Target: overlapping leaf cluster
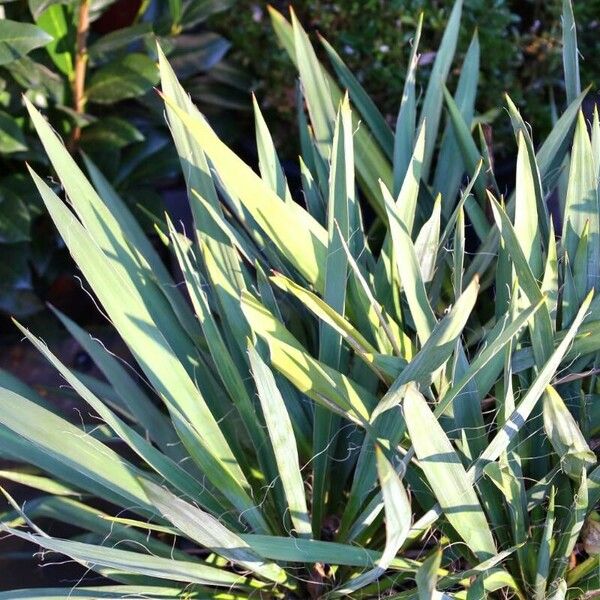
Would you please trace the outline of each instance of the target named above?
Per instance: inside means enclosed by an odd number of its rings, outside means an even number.
[[[43,592],[57,597],[372,598],[577,598],[600,587],[598,554],[589,533],[596,530],[600,477],[592,442],[599,432],[597,358],[600,347],[600,304],[595,294],[600,268],[598,170],[600,163],[600,123],[596,112],[589,133],[582,113],[575,30],[569,23],[570,3],[565,2],[564,64],[568,104],[548,138],[536,150],[529,129],[508,97],[505,104],[515,131],[516,179],[514,192],[504,197],[495,180],[491,154],[473,113],[480,51],[475,34],[453,96],[445,88],[460,25],[461,1],[456,2],[422,100],[415,86],[419,30],[394,133],[331,47],[325,43],[337,80],[318,62],[309,39],[296,19],[271,13],[277,34],[297,66],[302,84],[297,113],[301,144],[302,199],[298,202],[279,162],[266,124],[255,104],[259,175],[221,141],[181,88],[165,58],[159,60],[167,115],[188,187],[195,228],[183,235],[167,220],[161,234],[177,261],[185,283],[178,286],[116,193],[90,162],[91,185],[41,115],[30,106],[32,120],[66,193],[66,204],[32,171],[43,201],[101,306],[129,348],[148,387],[71,320],[57,315],[106,375],[104,383],[66,367],[30,331],[20,328],[106,425],[89,431],[66,421],[30,389],[3,375],[0,417],[3,454],[37,466],[40,471],[6,470],[1,476],[38,488],[43,494],[23,510],[16,505],[2,517],[2,529],[108,577],[113,584]],[[44,516],[78,525],[86,535],[71,540],[49,537],[36,523]],[[42,592],[25,590],[0,597],[38,598]],[[95,508],[99,497],[111,510]]]

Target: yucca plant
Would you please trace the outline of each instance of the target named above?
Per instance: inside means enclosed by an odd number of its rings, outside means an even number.
[[[65,201],[32,171],[40,195],[100,305],[131,351],[142,381],[74,322],[58,313],[60,320],[91,356],[107,379],[103,382],[68,369],[32,332],[20,330],[49,360],[104,424],[72,424],[27,386],[2,374],[1,454],[35,466],[2,471],[2,477],[36,488],[44,494],[21,508],[5,493],[12,506],[2,517],[2,529],[49,551],[65,555],[111,580],[105,586],[5,592],[0,598],[332,598],[579,598],[600,588],[596,506],[600,498],[600,473],[591,444],[600,430],[599,397],[600,303],[593,295],[600,273],[600,215],[597,186],[600,161],[600,122],[595,112],[590,135],[582,112],[575,30],[569,1],[564,2],[564,63],[568,105],[538,151],[517,108],[505,99],[515,133],[516,177],[514,192],[505,197],[494,179],[492,156],[473,112],[480,52],[474,35],[453,97],[445,88],[460,26],[461,0],[456,1],[422,103],[415,87],[419,34],[418,30],[394,133],[331,47],[323,41],[339,83],[322,67],[301,24],[272,11],[274,28],[300,73],[298,113],[301,147],[302,195],[288,184],[261,112],[255,103],[259,175],[220,140],[180,87],[161,54],[162,96],[188,188],[195,229],[181,234],[168,219],[157,230],[179,264],[185,285],[174,280],[120,198],[90,162],[90,184],[43,117],[29,105],[30,114],[67,197]],[[82,535],[60,540],[39,528],[42,517],[77,525]],[[551,195],[561,218],[551,218],[546,202]]]

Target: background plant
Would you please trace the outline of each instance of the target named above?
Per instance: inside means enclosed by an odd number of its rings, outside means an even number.
[[[481,65],[477,109],[489,119],[497,117],[498,100],[508,89],[514,102],[536,126],[539,135],[546,136],[551,128],[552,114],[549,107],[555,97],[560,100],[564,93],[561,62],[561,0],[546,1],[465,0],[457,53],[462,57],[469,46],[471,32],[477,27],[483,55],[487,58]],[[387,120],[392,124],[403,87],[405,69],[411,50],[411,43],[420,12],[425,13],[421,41],[421,63],[417,79],[419,85],[424,87],[427,83],[436,49],[439,45],[453,2],[449,0],[393,0],[388,2],[343,0],[334,2],[317,0],[294,4],[300,19],[309,30],[323,33],[372,97]],[[215,26],[233,41],[233,56],[253,74],[260,87],[263,107],[268,112],[276,140],[284,140],[287,126],[294,113],[294,78],[285,52],[270,52],[268,57],[261,54],[262,47],[275,44],[275,37],[269,23],[267,3],[253,0],[239,0],[236,10],[221,14],[214,20]],[[574,1],[574,11],[578,23],[583,81],[596,82],[600,74],[593,58],[598,51],[599,3]],[[511,133],[503,119],[496,119],[494,126],[494,149],[497,159],[507,171],[511,167]],[[280,0],[271,4],[284,12],[291,3]],[[283,143],[279,145],[286,158],[295,156]],[[459,72],[454,68],[449,77],[450,83],[457,80]],[[320,58],[327,58],[317,47]]]
[[[170,146],[161,107],[151,89],[159,82],[154,44],[157,36],[190,93],[201,102],[204,111],[213,116],[224,108],[239,107],[240,88],[245,89],[244,77],[222,60],[230,45],[221,35],[201,29],[208,16],[231,7],[232,2],[113,2],[85,0],[53,1],[5,2],[0,23],[0,158],[3,176],[0,182],[0,257],[1,269],[0,310],[22,317],[29,317],[43,307],[42,300],[61,272],[73,270],[44,216],[45,212],[23,166],[26,160],[44,175],[50,175],[45,154],[34,133],[22,101],[22,94],[45,111],[53,126],[72,152],[84,151],[132,206],[146,228],[151,229],[154,218],[164,210],[158,186],[172,184],[178,173],[177,158]]]
[[[505,198],[498,191],[485,137],[473,112],[479,60],[478,36],[473,37],[453,96],[445,87],[458,40],[462,2],[454,5],[423,99],[416,99],[418,33],[394,132],[330,46],[325,45],[340,83],[324,70],[297,18],[271,12],[275,32],[299,69],[303,95],[298,104],[303,204],[295,202],[261,113],[255,103],[259,175],[224,144],[179,85],[164,55],[160,56],[161,86],[169,121],[188,186],[195,231],[180,234],[168,220],[159,227],[180,268],[190,305],[118,195],[88,160],[92,187],[40,113],[28,105],[32,120],[71,205],[67,205],[32,169],[33,180],[60,233],[106,314],[125,341],[148,385],[141,385],[121,363],[64,314],[57,316],[97,362],[107,381],[85,377],[62,364],[40,340],[20,325],[21,332],[44,354],[102,423],[71,424],[24,384],[2,376],[1,453],[39,468],[4,470],[2,477],[37,488],[43,494],[23,509],[6,494],[13,508],[2,516],[2,529],[108,577],[115,585],[42,592],[60,597],[247,597],[484,598],[579,598],[600,587],[594,532],[600,495],[600,470],[593,447],[599,431],[597,357],[600,348],[598,282],[600,249],[597,174],[600,122],[596,111],[589,135],[582,112],[576,35],[570,3],[564,3],[563,59],[568,104],[537,151],[528,128],[510,98],[505,102],[514,132],[517,171],[514,192]],[[37,523],[44,517],[76,523],[81,530],[72,539],[51,537]],[[36,598],[40,592],[26,590],[3,593],[4,598]],[[554,195],[559,218],[552,218],[546,200]]]

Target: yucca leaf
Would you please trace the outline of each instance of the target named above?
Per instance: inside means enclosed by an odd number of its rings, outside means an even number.
[[[250,362],[263,412],[277,464],[279,474],[289,509],[290,517],[296,533],[302,537],[311,537],[312,531],[306,501],[304,485],[298,457],[298,451],[292,426],[287,409],[272,373],[253,347],[249,346],[249,351]]]
[[[416,72],[418,64],[418,48],[420,40],[423,21],[423,13],[421,13],[418,20],[416,30],[413,38],[411,52],[409,58],[403,92],[400,106],[396,121],[396,126],[394,140],[393,165],[393,183],[392,192],[395,198],[399,193],[407,172],[413,153],[413,145],[415,140],[416,124],[416,93],[415,88]]]
[[[331,76],[323,69],[316,59],[309,39],[294,15],[292,25],[278,12],[273,7],[268,7],[275,33],[288,54],[299,70],[312,123],[318,140],[317,145],[319,149],[332,143],[335,114],[335,107],[342,99],[342,93]],[[383,179],[387,185],[391,185],[392,179],[391,165],[366,128],[358,126],[357,119],[352,119],[355,130],[355,153],[356,167],[360,181],[370,203],[380,218],[384,218],[385,214],[379,192],[378,178]],[[325,82],[326,86],[315,89],[315,81]],[[323,160],[328,160],[329,152],[319,156]],[[321,96],[325,89],[329,91],[330,96]],[[306,96],[311,93],[310,102]],[[303,69],[299,68],[302,59]],[[299,50],[302,56],[298,57]]]
[[[445,87],[444,90],[444,96],[448,109],[449,116],[458,145],[462,154],[464,164],[467,172],[474,172],[481,161],[485,162],[481,155],[461,114],[454,100]],[[489,233],[489,226],[487,218],[480,205],[476,203],[465,203],[465,208],[478,237],[483,241]],[[484,178],[478,178],[474,180],[474,188],[481,204],[485,201],[486,188]],[[490,177],[491,169],[485,169],[486,179]]]
[[[463,290],[464,259],[465,251],[465,222],[463,205],[458,207],[454,237],[453,250],[453,278],[454,296],[456,300],[461,294]]]
[[[317,296],[282,275],[278,274],[270,278],[277,287],[292,294],[299,300],[317,317],[338,333],[341,337],[360,357],[370,367],[384,380],[390,377],[386,374],[382,374],[376,363],[377,349],[370,344],[356,328],[328,304]]]
[[[164,600],[170,598],[179,599],[185,588],[154,586],[128,585],[107,585],[105,586],[79,586],[75,589],[71,587],[59,588],[37,588],[14,590],[6,592],[0,592],[0,600],[63,600],[67,598],[76,598],[80,600],[114,600],[126,598],[158,598]],[[246,596],[223,592],[213,596],[219,600],[243,600]]]
[[[33,499],[24,506],[24,511],[30,520],[50,519],[69,525],[77,524],[78,528],[99,536],[107,543],[124,545],[128,549],[138,550],[142,546],[158,556],[186,561],[196,561],[193,557],[168,543],[149,536],[144,532],[133,528],[129,522],[123,522],[98,509],[71,498],[51,496],[43,496]],[[5,524],[14,527],[24,525],[24,519],[20,516]]]
[[[581,93],[581,89],[579,69],[579,54],[577,46],[577,39],[576,26],[573,12],[573,8],[570,0],[563,0],[562,5],[562,24],[563,62],[566,94],[568,105]]]
[[[364,426],[368,425],[369,406],[373,407],[377,400],[366,390],[357,385],[344,375],[330,368],[309,356],[294,337],[270,312],[248,293],[244,293],[241,299],[244,312],[254,332],[268,343],[272,365],[287,378],[301,391],[317,402],[345,417]]]
[[[273,563],[268,563],[236,534],[225,527],[213,516],[179,498],[165,488],[145,479],[140,479],[140,484],[158,511],[179,530],[189,538],[236,564],[240,565],[259,576],[273,582],[286,584],[288,577],[284,570]]]
[[[348,595],[378,579],[385,572],[403,543],[410,528],[412,514],[410,502],[403,484],[392,466],[378,447],[375,448],[378,475],[382,491],[386,520],[386,541],[384,551],[373,569],[347,582],[341,590],[336,590],[335,595]]]
[[[514,131],[517,138],[517,142],[519,150],[522,154],[523,161],[521,165],[522,170],[526,179],[520,183],[528,185],[529,193],[535,194],[536,205],[539,222],[541,236],[544,241],[548,238],[550,230],[549,216],[544,196],[540,174],[530,131],[517,108],[508,95],[504,95]],[[521,138],[522,136],[525,148],[521,151]],[[529,168],[527,168],[527,160],[529,164]],[[517,183],[519,178],[517,175]]]
[[[555,235],[553,222],[551,220],[550,225],[549,237],[547,244],[547,252],[546,261],[544,269],[544,273],[541,286],[541,290],[545,297],[552,323],[556,323],[558,302],[559,284],[557,246],[555,239]]]
[[[528,150],[524,135],[520,131],[517,135],[518,147],[515,198],[515,217],[514,228],[516,236],[520,243],[524,256],[528,263],[534,277],[540,280],[542,272],[542,248],[539,227],[540,216],[538,214],[536,198],[539,194],[536,188],[535,176],[532,171],[531,160],[528,154]]]
[[[535,276],[530,267],[523,249],[526,243],[525,239],[521,239],[510,222],[506,213],[494,198],[490,196],[493,215],[514,265],[520,286],[531,303],[537,303],[544,298]],[[533,349],[537,365],[541,366],[552,353],[552,325],[547,305],[545,301],[534,317],[534,326],[530,328],[532,337]]]
[[[400,278],[402,287],[406,295],[412,318],[420,341],[424,344],[435,326],[436,320],[428,300],[416,254],[415,248],[403,217],[404,206],[393,203],[390,196],[384,192],[384,196],[394,255],[394,262]]]
[[[105,255],[105,260],[126,285],[143,293],[145,309],[164,325],[163,334],[184,364],[195,353],[191,340],[198,331],[193,318],[188,318],[182,323],[168,306],[174,304],[179,312],[189,316],[189,311],[182,299],[168,300],[168,296],[173,296],[173,282],[148,241],[144,236],[139,225],[113,191],[105,184],[104,200],[98,195],[45,119],[32,105],[28,104],[29,113],[37,131],[76,213],[81,220],[89,237]],[[164,294],[160,287],[156,285],[155,280],[163,284],[168,291]]]
[[[77,496],[81,493],[72,488],[53,479],[39,475],[34,472],[30,472],[19,469],[2,469],[0,472],[0,478],[33,488],[40,491],[57,496]]]
[[[215,286],[221,309],[226,318],[222,324],[225,332],[231,331],[231,335],[238,344],[239,354],[243,357],[245,350],[243,341],[248,334],[246,324],[236,299],[245,286],[242,266],[231,239],[218,224],[223,218],[223,214],[207,158],[200,144],[178,117],[175,110],[167,103],[165,107],[170,128],[180,160],[188,191],[188,197],[194,221],[196,239],[202,238],[211,250],[220,270],[225,273],[230,284],[237,292],[235,300],[223,292],[219,286]],[[176,105],[179,109],[201,118],[200,114],[178,81],[162,50],[158,47],[159,66],[162,90]]]
[[[169,219],[168,223],[170,238],[181,270],[183,274],[191,301],[203,331],[218,374],[233,403],[239,412],[242,422],[254,444],[256,450],[265,463],[267,469],[271,458],[264,453],[266,446],[267,440],[258,422],[255,409],[250,394],[238,369],[222,337],[221,332],[211,311],[207,297],[203,290],[198,271],[194,266],[188,250],[185,246],[186,238],[177,233]],[[216,264],[208,247],[201,243],[201,248],[207,264]],[[222,285],[231,294],[232,290],[227,289],[228,281],[223,281]]]
[[[459,33],[463,0],[455,0],[454,4],[438,49],[425,94],[419,120],[419,128],[426,124],[425,139],[425,147],[423,163],[423,178],[427,179],[435,145],[442,106],[445,84],[453,61]]]
[[[289,202],[293,201],[292,200],[286,178],[278,157],[273,140],[259,106],[255,95],[252,96],[254,111],[256,135],[260,174],[262,178],[279,197]]]
[[[146,430],[151,439],[155,440],[164,453],[181,458],[183,453],[172,447],[178,439],[176,434],[168,420],[156,407],[144,392],[127,372],[118,359],[109,352],[102,344],[65,315],[56,309],[52,310],[73,337],[89,355],[119,395],[130,412]]]
[[[275,536],[242,533],[238,536],[265,558],[292,563],[306,563],[317,562],[366,568],[371,568],[381,557],[382,553],[353,545],[303,538]],[[172,534],[176,534],[177,530],[171,526],[158,525],[144,521],[115,517],[109,517],[110,521],[117,524],[123,524],[144,530]],[[390,570],[401,571],[413,573],[420,567],[421,562],[411,559],[396,556],[389,565]],[[469,571],[467,575],[483,570],[502,560],[513,551],[501,552],[493,561],[489,561]],[[438,575],[447,577],[453,581],[446,570],[440,568]]]
[[[586,314],[592,299],[592,292],[590,292],[578,312],[572,324],[564,337],[556,349],[540,371],[525,395],[519,404],[508,418],[503,426],[496,434],[486,449],[467,471],[467,478],[471,484],[477,481],[481,476],[486,465],[498,459],[507,448],[523,426],[558,368],[579,328]],[[414,539],[414,535],[429,527],[443,513],[439,504],[431,509],[413,525],[409,539]]]
[[[200,393],[156,326],[141,300],[132,289],[125,285],[110,268],[103,253],[89,238],[85,230],[66,207],[42,180],[34,174],[34,180],[50,214],[63,235],[75,260],[94,289],[107,312],[118,328],[142,368],[167,405],[178,434],[205,474],[214,481],[216,487],[225,493],[241,511],[247,510],[247,514],[259,530],[267,529],[263,519],[247,493],[249,486],[222,432]],[[128,304],[123,304],[124,298]]]
[[[287,203],[276,195],[249,166],[242,161],[219,139],[206,122],[197,116],[187,113],[174,104],[172,100],[166,97],[166,102],[200,146],[210,160],[225,186],[237,197],[279,250],[299,271],[305,277],[319,289],[323,289],[324,275],[322,267],[325,263],[326,241],[326,232],[305,210],[295,203]],[[295,224],[293,232],[290,228],[291,223]]]
[[[561,532],[557,538],[555,547],[552,556],[549,583],[549,589],[558,583],[563,577],[583,525],[588,507],[588,491],[586,470],[581,470],[580,477],[573,499],[572,504],[565,516],[565,521]]]
[[[341,239],[349,243],[350,232],[355,230],[356,225],[353,216],[355,206],[354,159],[354,150],[352,136],[352,122],[348,96],[346,95],[339,108],[335,123],[332,146],[327,213],[327,223],[328,239],[323,297],[324,303],[334,311],[343,316],[345,312],[348,263],[346,255],[342,249]],[[337,418],[328,409],[316,405],[313,424],[313,451],[315,455],[313,470],[314,483],[313,528],[316,537],[320,532],[327,486],[330,458],[328,449],[335,427],[339,425]],[[333,369],[340,369],[342,338],[339,332],[322,319],[319,324],[319,360]]]
[[[553,486],[550,492],[547,512],[543,531],[538,552],[535,585],[535,600],[544,600],[546,596],[546,591],[548,583],[550,564],[554,535],[554,526],[555,520],[554,516],[555,506],[555,489]]]
[[[488,559],[496,553],[495,543],[479,501],[465,470],[447,437],[424,398],[414,386],[409,386],[404,398],[403,411],[410,437],[421,467],[447,519],[470,549],[481,559]]]
[[[577,247],[587,223],[589,234],[587,258],[587,270],[588,274],[587,289],[597,286],[597,279],[600,273],[600,209],[595,174],[595,167],[590,139],[588,135],[583,113],[579,112],[574,139],[569,174],[569,180],[563,218],[564,225],[563,244],[572,262],[575,258]]]
[[[81,476],[81,482],[77,479],[71,482],[85,489],[90,479],[102,488],[108,488],[111,493],[109,497],[115,498],[121,506],[135,506],[147,511],[151,510],[149,501],[136,479],[137,468],[125,461],[112,450],[88,435],[84,435],[80,429],[31,401],[11,391],[5,389],[0,392],[4,408],[0,412],[0,423],[15,433],[38,447],[59,463],[63,463]]]
[[[430,555],[424,562],[417,572],[416,577],[416,582],[419,595],[419,600],[444,600],[444,598],[449,598],[436,590],[436,585],[438,577],[437,573],[441,565],[442,555],[442,549],[440,548]]]
[[[578,479],[582,471],[596,464],[596,456],[590,449],[576,421],[560,396],[552,386],[548,386],[543,399],[543,407],[544,427],[549,440],[560,459],[562,468],[570,477]]]
[[[457,194],[465,167],[457,140],[451,123],[448,123],[445,129],[437,161],[433,185],[433,189],[441,194],[443,205],[443,213],[445,217],[449,216],[454,208],[453,204]],[[463,62],[454,99],[463,119],[465,124],[469,126],[473,118],[474,107],[479,75],[479,66],[480,50],[477,30],[475,31]]]
[[[388,158],[391,160],[393,155],[394,137],[392,132],[388,124],[370,97],[356,78],[348,68],[330,43],[325,38],[319,37],[321,41],[342,88],[347,90],[353,104],[368,126],[371,132]]]
[[[566,335],[539,372],[537,376],[525,395],[478,460],[474,464],[468,472],[477,479],[486,461],[496,460],[507,447],[522,425],[527,419],[551,380],[584,318],[591,302],[593,292],[590,292],[580,308]]]
[[[470,285],[453,308],[451,312],[440,321],[418,354],[404,369],[377,405],[370,417],[377,436],[389,443],[391,448],[395,447],[407,429],[400,413],[392,409],[402,402],[408,384],[415,382],[422,384],[430,381],[432,373],[439,369],[452,354],[457,338],[462,331],[477,296],[478,281],[474,280]],[[347,505],[342,522],[342,532],[353,521],[371,487],[375,476],[373,460],[372,439],[366,437],[355,472],[351,497]],[[374,506],[378,505],[380,511],[382,506],[380,494],[377,494],[365,510],[375,515]],[[358,531],[355,527],[353,535]]]
[[[553,189],[562,171],[561,166],[570,145],[573,126],[576,121],[578,112],[588,90],[584,90],[565,110],[536,154],[537,162],[544,191]],[[493,229],[489,234],[471,263],[465,277],[468,281],[475,273],[481,273],[486,270],[495,254],[499,238],[498,233]]]
[[[420,230],[415,241],[415,249],[417,260],[420,265],[422,278],[424,283],[429,283],[433,278],[436,267],[436,261],[438,254],[438,248],[440,232],[441,210],[441,196],[438,195],[435,201],[432,213],[430,217]]]
[[[43,343],[26,329],[17,323],[20,330],[23,334],[36,348],[61,374],[67,382],[78,394],[119,437],[124,442],[154,470],[172,485],[190,497],[198,500],[209,510],[218,511],[220,506],[219,499],[215,498],[207,487],[202,485],[176,463],[149,443],[138,433],[119,418],[86,387]]]
[[[203,563],[192,563],[188,561],[181,561],[135,552],[56,538],[48,538],[13,529],[0,524],[0,528],[20,538],[46,549],[69,556],[75,560],[91,565],[96,565],[115,569],[120,572],[131,573],[162,579],[230,588],[245,587],[262,587],[260,583],[238,574]]]

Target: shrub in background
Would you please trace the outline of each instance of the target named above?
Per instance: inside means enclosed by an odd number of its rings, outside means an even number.
[[[338,81],[322,67],[298,19],[271,12],[276,34],[297,66],[303,86],[298,111],[303,196],[294,200],[261,112],[255,104],[259,175],[222,142],[182,89],[164,56],[160,55],[161,88],[188,189],[195,229],[184,236],[168,221],[162,224],[163,239],[178,261],[185,285],[176,285],[119,195],[89,162],[92,187],[40,113],[28,106],[36,130],[71,204],[67,204],[32,170],[31,174],[48,211],[101,306],[132,352],[145,385],[72,320],[57,316],[97,363],[107,381],[84,376],[62,364],[44,343],[20,325],[21,332],[50,360],[103,424],[70,424],[31,389],[4,375],[0,395],[0,453],[38,468],[5,470],[1,477],[37,488],[42,495],[22,508],[6,493],[12,508],[1,516],[1,529],[54,553],[63,554],[111,580],[104,586],[5,592],[0,598],[76,597],[285,598],[461,598],[580,598],[600,587],[595,511],[600,497],[600,468],[592,448],[599,432],[597,358],[600,347],[600,305],[596,291],[600,274],[600,215],[598,196],[600,122],[596,111],[589,135],[582,112],[576,37],[570,4],[565,1],[563,58],[568,105],[538,150],[514,102],[507,98],[517,164],[515,191],[506,198],[499,192],[486,143],[473,116],[480,60],[477,36],[471,41],[454,95],[445,88],[458,40],[462,2],[455,2],[422,100],[416,93],[418,29],[394,132],[332,48],[326,45]],[[73,538],[54,538],[38,525],[45,516],[79,527]],[[556,194],[561,219],[551,218],[545,199]]]
[[[550,104],[554,96],[561,101],[564,95],[560,49],[562,0],[511,2],[507,0],[464,0],[463,28],[459,36],[458,53],[461,57],[467,51],[472,31],[477,28],[483,55],[480,76],[481,83],[476,108],[490,120],[496,117],[500,98],[508,89],[516,105],[535,123],[540,135],[547,135],[551,126]],[[324,34],[375,101],[386,119],[393,121],[404,83],[404,69],[411,51],[411,42],[420,12],[424,13],[420,50],[422,54],[417,84],[427,85],[435,51],[439,45],[452,4],[452,0],[330,1],[314,0],[294,4],[300,20],[308,27]],[[271,52],[266,57],[261,49],[275,42],[268,18],[267,3],[253,0],[238,0],[236,10],[221,14],[214,20],[215,26],[232,40],[234,56],[256,77],[265,109],[270,109],[277,140],[285,138],[286,124],[292,118],[294,81],[285,52]],[[583,58],[581,69],[585,81],[597,81],[600,75],[595,57],[598,51],[599,1],[575,1],[574,8],[580,35],[579,47]],[[494,126],[496,155],[510,161],[510,129],[500,119]],[[283,0],[272,3],[281,11],[292,3]],[[450,81],[456,81],[460,73],[455,69],[450,75]],[[325,55],[317,45],[318,56],[325,59]]]
[[[158,82],[154,38],[160,39],[178,74],[194,97],[202,97],[203,109],[210,114],[227,106],[239,106],[240,87],[244,87],[244,78],[222,60],[230,44],[218,34],[197,30],[211,14],[231,7],[232,2],[115,2],[80,0],[54,2],[31,0],[2,4],[5,18],[0,21],[0,159],[2,166],[0,185],[0,310],[23,317],[30,316],[42,307],[39,297],[65,267],[65,256],[51,230],[42,218],[43,208],[24,168],[25,159],[44,175],[50,174],[45,153],[33,133],[31,123],[22,103],[22,94],[45,111],[53,126],[72,151],[82,150],[92,159],[128,202],[140,203],[147,224],[164,209],[156,185],[171,181],[177,174],[177,158],[170,147],[161,107],[151,90]]]

